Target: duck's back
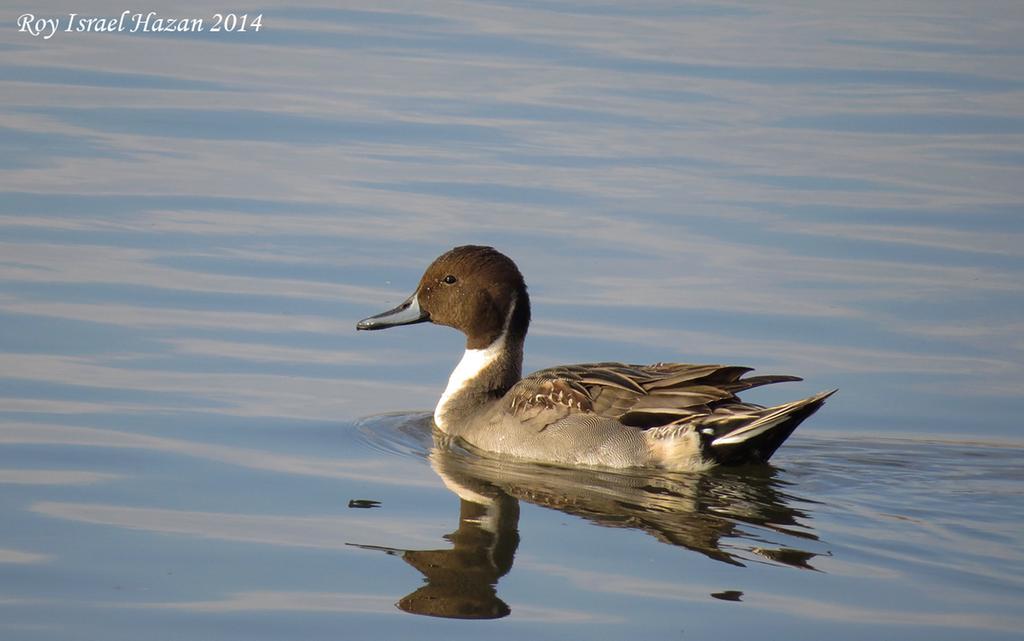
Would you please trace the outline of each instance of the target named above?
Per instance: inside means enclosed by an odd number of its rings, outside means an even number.
[[[748,428],[749,439],[778,426],[783,418],[789,418],[799,404],[803,414],[774,434],[779,445],[805,416],[809,416],[823,400],[817,397],[779,408],[768,408],[741,402],[735,393],[753,387],[776,382],[801,380],[791,376],[741,377],[751,369],[744,367],[671,363],[637,365],[607,362],[564,366],[541,370],[519,381],[501,400],[459,430],[461,438],[481,450],[526,459],[570,465],[596,465],[612,467],[628,467],[654,464],[681,469],[693,469],[716,463],[713,443]],[[766,459],[773,453],[762,446],[761,450],[749,452],[751,460]],[[737,437],[728,449],[735,462],[746,462],[735,456]]]

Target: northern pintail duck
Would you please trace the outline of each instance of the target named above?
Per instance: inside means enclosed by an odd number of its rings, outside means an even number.
[[[491,247],[461,245],[440,256],[427,269],[413,295],[393,309],[359,321],[357,329],[374,330],[429,321],[454,328],[466,335],[466,349],[435,409],[433,419],[439,431],[485,453],[547,463],[621,468],[651,466],[680,470],[703,469],[714,465],[765,462],[803,420],[815,412],[834,390],[775,407],[764,407],[739,401],[737,392],[775,382],[802,380],[792,376],[759,376],[740,378],[751,368],[732,366],[667,363],[640,365],[606,362],[552,367],[521,378],[523,347],[530,319],[530,304],[524,279],[513,261]]]

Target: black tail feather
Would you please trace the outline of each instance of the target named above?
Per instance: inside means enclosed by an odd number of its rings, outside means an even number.
[[[832,390],[792,403],[769,409],[763,417],[747,426],[711,440],[709,451],[717,463],[724,465],[738,465],[767,462],[774,453],[802,422],[817,411],[836,390]]]

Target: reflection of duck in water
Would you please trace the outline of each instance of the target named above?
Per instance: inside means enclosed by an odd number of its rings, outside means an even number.
[[[365,549],[377,549],[400,557],[423,574],[426,584],[399,600],[397,606],[406,612],[430,616],[465,619],[493,619],[507,616],[510,612],[509,606],[498,597],[496,591],[497,581],[511,569],[514,554],[519,542],[517,527],[519,512],[518,502],[507,495],[495,494],[493,501],[487,504],[463,500],[460,505],[459,528],[444,537],[454,545],[449,549],[425,550],[401,550],[371,545],[356,545]]]
[[[435,432],[437,443],[430,453],[431,465],[448,487],[461,498],[459,528],[445,537],[454,545],[449,549],[427,550],[399,550],[371,545],[358,546],[400,556],[424,575],[426,584],[397,602],[400,608],[412,613],[453,618],[500,618],[511,610],[497,595],[496,582],[511,569],[518,542],[519,500],[578,516],[601,526],[640,529],[663,542],[687,548],[724,563],[741,566],[748,560],[766,560],[809,570],[815,553],[788,547],[775,547],[756,538],[742,526],[749,525],[810,541],[817,538],[798,521],[808,515],[787,504],[793,500],[782,491],[773,467],[745,468],[742,474],[724,469],[697,474],[608,471],[564,468],[478,457],[447,443],[447,438]]]
[[[768,409],[740,401],[737,394],[750,388],[775,382],[800,380],[789,376],[759,376],[742,378],[749,368],[714,365],[594,363],[548,368],[521,379],[523,347],[530,319],[530,302],[521,272],[509,258],[489,247],[462,246],[445,253],[428,267],[414,293],[398,307],[358,322],[357,329],[372,330],[428,321],[457,328],[467,336],[466,350],[434,412],[434,422],[441,431],[485,452],[520,459],[574,466],[600,466],[613,468],[652,467],[680,470],[702,469],[716,465],[767,461],[795,428],[822,405],[831,391]]]
[[[443,473],[439,472],[449,487],[462,497],[460,501],[459,528],[443,538],[453,543],[451,548],[431,550],[402,550],[373,545],[352,544],[365,549],[373,549],[400,556],[424,575],[426,584],[399,600],[397,606],[404,611],[422,615],[466,619],[493,619],[507,616],[510,612],[509,606],[496,595],[497,581],[510,570],[519,541],[518,529],[519,507],[518,501],[487,482],[471,478],[464,478],[465,485],[453,485]],[[439,458],[449,454],[435,450],[430,456],[436,470]]]

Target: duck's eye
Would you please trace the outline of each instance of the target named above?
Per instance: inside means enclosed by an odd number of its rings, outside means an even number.
[[[453,275],[449,274],[442,279],[442,282],[449,285],[453,284],[457,282],[457,278]]]

